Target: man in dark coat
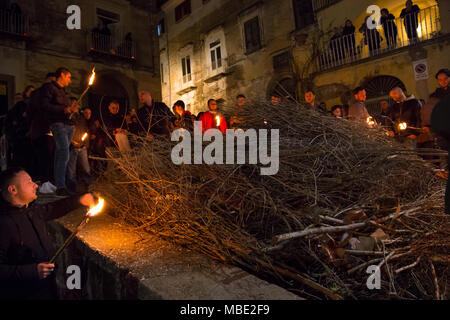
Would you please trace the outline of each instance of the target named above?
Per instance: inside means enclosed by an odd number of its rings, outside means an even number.
[[[169,124],[171,120],[175,119],[175,115],[171,112],[167,105],[161,102],[154,102],[151,95],[149,91],[140,91],[139,96],[140,102],[144,104],[137,112],[137,117],[139,125],[139,134],[145,136],[149,139],[153,139],[155,135],[170,136],[170,126]]]
[[[20,168],[10,168],[3,172],[0,177],[1,196],[0,201],[0,299],[57,299],[54,269],[54,264],[47,263],[55,252],[46,228],[46,221],[61,217],[77,208],[81,205],[90,206],[94,204],[94,199],[91,193],[80,196],[74,196],[44,205],[37,204],[35,201],[37,197],[36,193],[37,187],[27,172]]]
[[[388,109],[388,116],[392,121],[391,126],[391,130],[394,132],[400,133],[399,128],[395,126],[397,126],[401,123],[405,122],[408,128],[414,127],[411,129],[406,129],[405,132],[401,132],[402,136],[406,136],[412,140],[416,140],[419,133],[418,130],[413,128],[421,128],[421,104],[417,99],[411,98],[408,99],[402,89],[397,87],[390,90],[390,96],[396,102]]]
[[[412,0],[407,0],[406,3],[406,7],[401,11],[400,18],[404,18],[404,24],[408,38],[411,42],[412,42],[416,41],[418,37],[417,30],[419,24],[418,23],[418,15],[420,11],[420,10],[419,6],[413,4]]]
[[[397,27],[395,23],[395,16],[389,12],[390,11],[386,8],[382,8],[384,9],[381,9],[381,14],[380,23],[383,27],[385,37],[389,48],[396,48],[397,39],[398,31]]]

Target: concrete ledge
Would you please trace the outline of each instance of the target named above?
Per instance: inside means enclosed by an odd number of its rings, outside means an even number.
[[[57,261],[57,276],[59,287],[65,288],[68,275],[64,273],[69,265],[77,265],[81,268],[82,280],[81,290],[62,289],[60,293],[63,299],[157,299],[180,300],[301,300],[301,298],[280,287],[262,280],[238,268],[221,264],[190,250],[176,247],[146,233],[133,231],[126,227],[119,225],[117,220],[107,214],[103,213],[91,219],[87,226],[82,230]],[[77,210],[56,221],[50,222],[49,229],[57,246],[60,246],[83,217],[86,211]]]

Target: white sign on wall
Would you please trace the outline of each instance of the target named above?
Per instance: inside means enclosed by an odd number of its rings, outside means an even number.
[[[427,59],[423,59],[421,60],[415,61],[413,62],[413,66],[415,78],[416,82],[418,80],[427,80],[429,77],[429,72]]]

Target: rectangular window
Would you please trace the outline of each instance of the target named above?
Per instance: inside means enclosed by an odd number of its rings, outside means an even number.
[[[185,56],[187,57],[182,58],[182,69],[183,79],[183,83],[186,83],[192,80],[191,71],[191,67],[190,56]]]
[[[175,21],[177,22],[181,20],[183,18],[191,13],[191,5],[190,0],[185,0],[184,2],[179,5],[175,8]]]
[[[288,52],[284,52],[282,53],[277,55],[273,57],[273,67],[275,71],[289,70],[291,67],[290,53]]]
[[[293,0],[293,4],[295,20],[296,28],[297,30],[308,26],[314,24],[315,20],[314,10],[313,9],[312,0]]]
[[[258,50],[262,47],[261,42],[261,36],[260,31],[259,20],[258,16],[257,16],[252,19],[244,23],[244,24],[246,51],[247,54],[254,52]]]
[[[220,41],[217,41],[210,44],[211,63],[212,69],[213,70],[215,70],[222,67],[222,61],[221,50]]]

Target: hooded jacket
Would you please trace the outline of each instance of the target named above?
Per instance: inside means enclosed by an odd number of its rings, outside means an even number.
[[[59,218],[79,207],[79,196],[74,196],[44,205],[34,202],[25,207],[16,207],[7,202],[0,195],[0,299],[57,299],[55,273],[44,279],[38,279],[37,264],[49,261],[55,252],[46,227],[46,221]]]

